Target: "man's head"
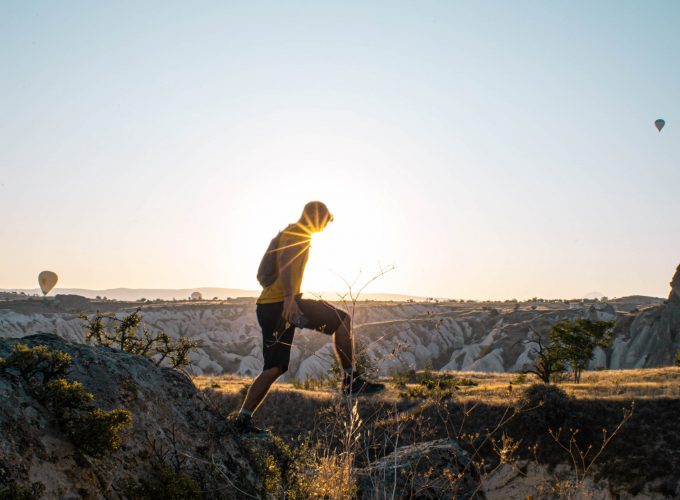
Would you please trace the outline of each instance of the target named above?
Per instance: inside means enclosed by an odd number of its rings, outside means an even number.
[[[311,201],[305,205],[299,222],[306,227],[311,232],[319,232],[323,230],[329,222],[333,222],[333,216],[323,202],[317,201]]]

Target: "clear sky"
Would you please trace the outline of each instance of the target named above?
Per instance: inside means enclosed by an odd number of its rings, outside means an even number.
[[[258,260],[276,231],[297,218],[305,201],[325,200],[336,219],[313,245],[304,290],[332,292],[343,288],[341,278],[364,280],[382,265],[396,265],[369,290],[455,298],[577,297],[597,290],[611,297],[631,294],[668,295],[668,283],[680,258],[680,3],[676,1],[508,1],[330,2],[14,1],[0,0],[0,288],[34,287],[40,269],[56,270],[62,287],[185,287],[214,286],[255,289]],[[660,134],[652,124],[660,116],[668,121]]]

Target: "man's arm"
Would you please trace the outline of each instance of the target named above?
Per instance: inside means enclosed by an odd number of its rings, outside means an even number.
[[[295,300],[294,292],[293,288],[294,286],[292,270],[294,260],[301,257],[302,246],[303,242],[299,242],[288,238],[282,238],[281,245],[282,249],[278,254],[278,267],[279,277],[284,293],[284,302],[282,316],[289,322],[293,321],[302,314]]]

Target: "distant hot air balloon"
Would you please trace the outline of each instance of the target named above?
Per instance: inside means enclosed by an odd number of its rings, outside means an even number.
[[[196,291],[196,292],[191,293],[190,297],[192,301],[193,300],[200,300],[202,299],[202,295],[201,293]]]
[[[657,119],[654,123],[658,131],[660,132],[665,125],[665,121],[662,119]]]
[[[56,284],[58,280],[58,276],[54,272],[48,271],[42,271],[38,277],[39,284],[42,291],[45,296],[53,289]]]

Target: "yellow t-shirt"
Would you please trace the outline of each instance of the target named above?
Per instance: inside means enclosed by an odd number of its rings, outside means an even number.
[[[287,226],[281,235],[277,251],[277,255],[284,250],[292,250],[293,259],[289,264],[282,263],[291,267],[291,273],[293,284],[292,291],[295,295],[300,293],[303,275],[309,254],[311,235],[296,223]],[[279,260],[279,264],[278,275],[275,281],[270,286],[264,287],[257,301],[257,304],[268,304],[284,301],[284,292],[280,277],[280,271],[281,261]]]

